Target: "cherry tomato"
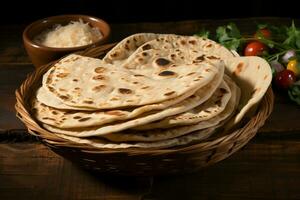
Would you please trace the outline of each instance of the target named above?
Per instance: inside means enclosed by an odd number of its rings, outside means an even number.
[[[249,42],[251,43],[247,44],[246,48],[244,50],[244,55],[247,56],[258,56],[262,55],[264,51],[267,51],[267,46],[264,44],[258,41],[253,41],[255,42]]]
[[[265,38],[271,38],[271,31],[269,29],[265,28],[261,29],[260,29],[255,33],[254,37],[257,39],[261,39],[262,38],[261,35]]]
[[[293,59],[295,60],[290,60],[287,65],[287,69],[294,72],[294,73],[297,77],[299,75],[299,71],[297,67],[297,60]]]
[[[287,69],[284,70],[278,73],[277,74],[275,77],[275,83],[278,87],[282,89],[286,89],[290,86],[296,81],[296,77],[294,73],[294,72],[291,71]]]

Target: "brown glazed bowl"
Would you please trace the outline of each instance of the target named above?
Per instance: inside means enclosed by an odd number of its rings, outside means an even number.
[[[36,21],[26,27],[23,33],[23,40],[25,48],[32,62],[36,68],[59,58],[67,54],[77,51],[83,50],[90,47],[95,47],[107,43],[110,35],[110,28],[109,24],[101,19],[95,17],[83,15],[62,15],[50,17]],[[65,48],[56,48],[44,46],[33,41],[34,38],[45,30],[53,28],[53,26],[60,24],[61,25],[67,25],[71,21],[79,21],[80,18],[84,23],[89,23],[90,26],[95,27],[99,29],[103,36],[102,38],[95,42],[87,45],[77,47]]]

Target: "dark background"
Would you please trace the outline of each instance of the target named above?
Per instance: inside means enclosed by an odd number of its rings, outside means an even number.
[[[26,24],[38,19],[50,16],[62,14],[82,14],[93,15],[104,19],[110,23],[141,22],[152,22],[173,21],[199,19],[220,19],[235,18],[258,17],[268,16],[279,17],[300,18],[300,12],[297,8],[297,3],[277,1],[272,2],[259,0],[245,1],[234,1],[226,0],[222,1],[208,0],[203,1],[201,0],[172,0],[162,1],[154,0],[148,1],[142,0],[138,1],[98,0],[58,0],[26,1],[6,0],[2,7],[0,14],[2,24]]]

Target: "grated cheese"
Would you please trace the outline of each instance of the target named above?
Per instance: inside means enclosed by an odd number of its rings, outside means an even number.
[[[45,46],[52,47],[76,47],[85,45],[90,44],[96,41],[102,37],[101,33],[98,29],[94,27],[90,27],[87,23],[84,23],[81,19],[78,21],[72,21],[67,25],[66,26],[56,25],[53,30],[49,31],[49,30],[44,32],[35,38],[35,42],[39,43]]]

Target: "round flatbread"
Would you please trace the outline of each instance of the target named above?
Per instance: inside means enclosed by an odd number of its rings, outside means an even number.
[[[272,80],[272,73],[270,65],[263,59],[259,57],[253,56],[248,57],[242,57],[230,58],[226,60],[226,70],[231,77],[237,84],[242,90],[241,97],[241,101],[238,109],[239,111],[232,121],[232,126],[238,123],[247,113],[251,115],[259,101],[260,101],[266,92],[270,85]]]
[[[87,108],[76,108],[65,105],[58,101],[53,97],[46,99],[41,99],[44,101],[40,101],[40,92],[45,90],[41,87],[37,93],[37,98],[32,100],[32,104],[33,112],[34,116],[41,122],[55,127],[62,128],[79,128],[95,126],[103,125],[109,123],[116,121],[132,119],[146,112],[153,111],[158,111],[166,108],[170,106],[178,103],[187,98],[196,92],[196,90],[191,90],[184,94],[178,97],[164,101],[159,103],[146,105],[138,107],[133,107],[121,109],[107,110],[98,110],[87,111]],[[47,105],[43,102],[46,101]],[[46,95],[42,96],[46,98]],[[59,109],[56,108],[59,107]]]
[[[160,51],[164,50],[177,49],[184,50],[194,55],[201,54],[211,54],[211,56],[216,56],[222,59],[227,59],[228,57],[232,57],[236,56],[234,52],[229,51],[228,49],[221,45],[209,39],[196,36],[183,36],[172,34],[165,34],[143,33],[139,33],[130,36],[124,39],[117,45],[107,53],[103,60],[108,63],[121,65],[125,62],[130,58],[135,57],[134,53],[135,54],[151,49],[155,49]],[[179,55],[176,53],[169,58],[174,59],[174,55],[179,58],[184,55]]]
[[[112,64],[119,65],[121,64],[136,51],[137,48],[141,46],[145,43],[154,39],[158,38],[161,34],[147,33],[138,33],[125,38],[121,41],[113,48],[107,53],[103,59],[106,62]]]
[[[140,130],[130,130],[119,132],[113,134],[109,134],[102,136],[114,142],[137,141],[150,142],[164,140],[179,137],[190,133],[195,131],[208,128],[219,125],[223,121],[229,118],[235,110],[239,102],[240,96],[240,90],[236,84],[228,78],[226,78],[232,94],[228,103],[223,111],[218,115],[210,119],[200,122],[196,124],[176,127],[173,127],[168,129],[164,129]]]
[[[180,96],[191,90],[203,87],[211,81],[218,71],[222,62],[213,63],[205,61],[198,63],[189,63],[178,65],[175,63],[166,64],[164,59],[161,56],[169,53],[164,51],[159,55],[153,52],[148,52],[140,65],[132,65],[122,68],[112,65],[106,63],[101,60],[77,55],[70,55],[63,59],[52,67],[43,79],[43,87],[60,99],[64,104],[74,107],[84,107],[98,109],[107,109],[120,108],[130,106],[138,106],[160,102]]]
[[[170,34],[160,35],[155,39],[148,41],[139,47],[125,60],[120,65],[125,67],[130,66],[134,63],[140,64],[139,60],[142,58],[142,53],[146,54],[150,51],[154,51],[156,54],[160,54],[163,52],[170,52],[164,58],[167,60],[178,64],[187,62],[198,63],[209,60],[210,62],[227,59],[231,57],[234,57],[233,53],[226,48],[219,44],[211,40],[204,38],[192,36],[182,36]]]
[[[56,127],[45,124],[43,126],[47,129],[55,133],[59,133],[73,136],[82,137],[87,137],[101,135],[110,134],[131,128],[140,125],[146,124],[173,115],[184,112],[193,108],[201,104],[211,97],[214,92],[218,87],[221,83],[224,72],[224,66],[221,66],[216,76],[211,83],[198,90],[191,96],[186,99],[163,110],[156,112],[145,113],[137,118],[122,122],[115,123],[111,124],[107,124],[104,126],[88,128],[76,129],[60,129]]]
[[[231,91],[225,80],[223,81],[220,86],[208,100],[204,103],[192,109],[180,114],[168,117],[159,121],[158,121],[140,126],[134,127],[135,130],[148,130],[160,128],[164,129],[176,126],[194,124],[210,119],[222,112],[225,108],[231,96]],[[227,82],[229,81],[231,80],[227,80]]]
[[[46,106],[52,107],[54,109],[59,108],[57,109],[74,110],[81,111],[79,110],[85,111],[89,110],[91,111],[96,109],[84,107],[80,107],[74,108],[76,107],[69,106],[65,104],[58,98],[53,94],[43,87],[40,87],[37,91],[35,96],[37,101],[39,101],[34,104],[40,104],[41,106],[45,105]],[[34,107],[39,108],[40,106],[32,104]],[[46,110],[44,109],[43,109],[44,111]]]

